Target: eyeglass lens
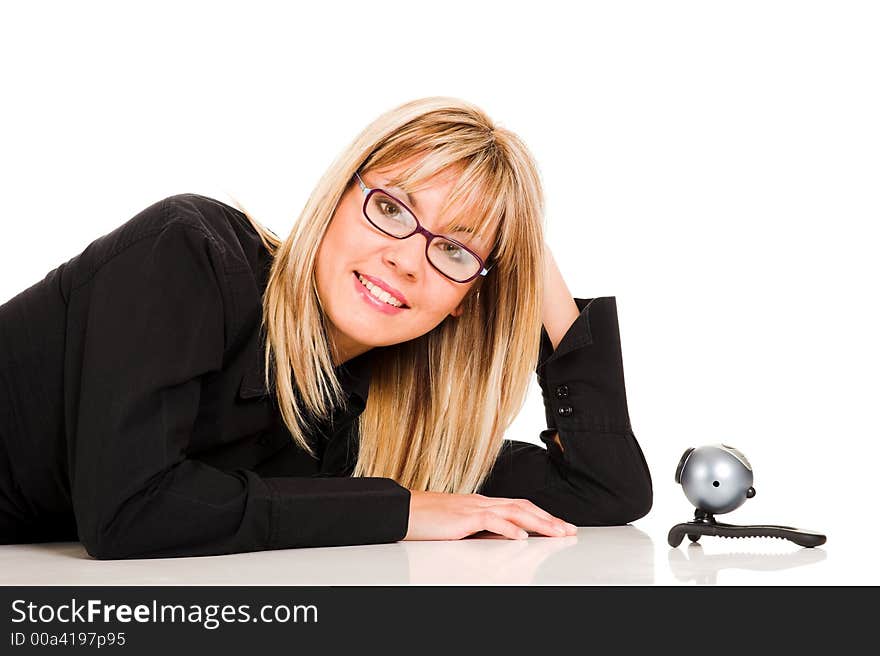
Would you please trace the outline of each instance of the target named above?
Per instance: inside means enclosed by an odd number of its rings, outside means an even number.
[[[367,217],[377,228],[390,235],[400,238],[413,234],[417,224],[415,217],[405,208],[388,195],[378,191],[370,195],[366,208]],[[472,253],[457,244],[442,237],[437,237],[432,240],[428,249],[428,258],[435,267],[453,280],[464,280],[477,274],[481,268],[480,263]],[[463,233],[461,239],[454,237],[463,243],[467,243],[465,237],[467,233]]]

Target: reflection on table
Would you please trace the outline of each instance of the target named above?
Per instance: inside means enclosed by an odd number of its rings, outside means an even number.
[[[198,584],[227,585],[421,585],[446,584],[531,585],[650,584],[654,582],[654,546],[650,537],[633,526],[580,528],[576,536],[554,538],[535,535],[517,542],[486,532],[462,540],[402,542],[388,544],[278,550],[206,557],[104,561],[91,559],[79,543],[56,543],[0,546],[0,585],[179,585]]]
[[[759,553],[742,550],[736,552],[716,554],[706,554],[699,543],[691,543],[684,547],[670,548],[668,554],[669,566],[676,580],[680,582],[693,582],[699,584],[718,584],[718,571],[729,569],[747,570],[768,572],[799,567],[823,561],[826,557],[826,553],[821,547],[809,548],[797,547],[794,551],[786,553]]]

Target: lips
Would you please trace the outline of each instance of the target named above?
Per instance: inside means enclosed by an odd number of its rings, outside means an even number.
[[[406,298],[403,294],[382,280],[361,272],[355,271],[355,275],[359,275],[374,285],[375,285],[387,292],[402,302],[403,307],[409,308],[410,307]]]

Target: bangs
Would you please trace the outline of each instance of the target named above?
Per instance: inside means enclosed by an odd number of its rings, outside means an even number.
[[[495,250],[495,245],[503,240],[505,210],[511,197],[511,175],[504,168],[494,148],[490,147],[465,160],[441,149],[434,150],[422,159],[403,169],[399,174],[389,181],[390,185],[398,187],[411,194],[430,185],[435,176],[459,175],[440,210],[440,216],[444,219],[442,233],[463,242],[484,244],[487,254]],[[496,228],[495,243],[490,243],[487,238]],[[468,234],[456,235],[457,231]]]

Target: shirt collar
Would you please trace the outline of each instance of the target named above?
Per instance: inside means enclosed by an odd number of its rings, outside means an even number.
[[[338,366],[334,369],[341,386],[345,394],[349,399],[353,396],[358,397],[362,405],[366,404],[372,373],[373,358],[375,349],[370,349],[364,353]],[[247,364],[239,389],[239,396],[245,399],[269,395],[275,388],[272,380],[268,389],[264,382],[264,361],[265,333],[258,327],[260,334],[259,343],[248,354]]]
[[[239,387],[239,396],[244,399],[269,395],[275,388],[272,380],[268,389],[264,383],[264,363],[265,335],[258,319],[254,331],[260,335],[259,337],[252,336],[251,343],[256,343],[256,346],[251,346],[247,356],[245,371]],[[335,371],[346,397],[358,396],[363,406],[366,402],[371,378],[374,348],[364,353],[336,367]],[[255,256],[250,262],[255,275],[261,300],[266,288],[273,258],[260,242],[255,252],[249,250],[249,258]]]
[[[367,399],[372,375],[373,360],[375,349],[370,349],[364,353],[342,364],[335,369],[341,385],[343,389],[350,398],[353,394],[359,398],[364,405]]]

